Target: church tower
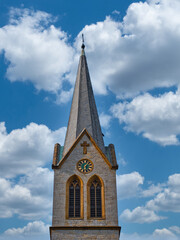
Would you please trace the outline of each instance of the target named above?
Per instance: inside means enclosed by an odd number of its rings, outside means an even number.
[[[53,207],[52,225],[50,228],[50,240],[94,240],[98,239],[105,240],[119,240],[120,232],[120,228],[118,224],[117,199],[116,182],[116,171],[118,167],[116,160],[114,145],[105,146],[101,129],[93,92],[87,63],[84,49],[85,46],[83,42],[74,91],[67,131],[65,140],[64,147],[57,143],[54,148],[54,154],[52,167],[54,171],[54,184]]]

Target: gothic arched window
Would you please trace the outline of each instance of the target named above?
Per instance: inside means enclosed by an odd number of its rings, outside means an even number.
[[[67,218],[81,218],[82,216],[82,203],[83,205],[82,198],[82,181],[75,175],[68,180],[67,185],[67,196],[66,205],[67,203],[66,214]]]
[[[88,217],[91,218],[103,218],[105,217],[104,208],[104,186],[102,180],[100,180],[100,178],[95,175],[88,181]]]

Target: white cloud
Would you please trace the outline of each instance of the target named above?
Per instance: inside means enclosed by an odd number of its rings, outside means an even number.
[[[173,226],[169,227],[170,230],[178,234],[179,236],[180,234],[180,227],[176,226]]]
[[[0,159],[1,177],[14,177],[20,174],[25,174],[35,169],[40,166],[44,166],[47,162],[51,162],[53,154],[54,143],[58,142],[62,144],[64,139],[66,128],[61,128],[55,131],[51,131],[47,126],[43,125],[38,125],[34,123],[31,123],[22,129],[18,129],[14,130],[8,134],[5,127],[5,123],[1,122],[0,127]]]
[[[96,24],[86,25],[79,34],[76,39],[74,46],[77,52],[79,48],[81,40],[81,34],[84,33],[85,39],[86,50],[88,61],[89,68],[93,87],[96,93],[103,94],[107,94],[107,87],[113,79],[109,76],[116,71],[118,67],[116,61],[112,61],[117,57],[118,50],[114,48],[120,44],[121,44],[121,31],[120,29],[121,23],[113,21],[109,16],[102,22],[97,22]],[[76,71],[77,67],[73,67],[70,77],[71,81],[73,81],[73,77]],[[76,55],[76,61],[79,59]],[[76,66],[78,64],[75,62]]]
[[[42,89],[56,93],[61,89],[65,74],[69,71],[74,54],[73,49],[67,42],[68,38],[66,33],[59,28],[57,28],[52,24],[54,20],[50,14],[40,11],[35,11],[27,9],[16,9],[12,8],[10,14],[10,20],[9,24],[1,28],[0,29],[0,39],[1,37],[0,50],[4,50],[5,57],[8,61],[7,78],[11,81],[31,81],[38,90]]]
[[[127,163],[124,158],[121,154],[122,153],[118,153],[118,164],[120,164],[122,166],[126,166],[127,164]]]
[[[160,192],[163,190],[163,184],[159,184],[155,185],[154,184],[150,185],[148,189],[143,190],[141,194],[143,197],[151,197]]]
[[[113,117],[109,115],[104,113],[101,113],[99,116],[101,126],[106,129],[108,129],[110,126],[110,122],[112,118]]]
[[[32,172],[33,171],[31,171],[26,174],[26,176],[21,177],[19,183],[21,185],[24,187],[29,189],[33,195],[41,196],[47,198],[51,198],[52,193],[53,181],[53,172],[46,168],[36,168],[36,170]]]
[[[167,186],[163,191],[156,195],[156,197],[148,202],[147,205],[148,208],[157,211],[163,211],[180,212],[180,174],[175,174],[170,176],[169,175]]]
[[[21,228],[12,228],[5,231],[0,237],[0,239],[10,240],[16,238],[20,239],[33,240],[42,240],[49,239],[49,226],[44,223],[45,222],[39,221],[35,221],[33,222],[29,222],[25,227]]]
[[[180,62],[180,17],[179,13],[180,9],[180,4],[179,0],[173,0],[169,1],[165,0],[158,1],[159,5],[153,0],[146,2],[140,2],[131,4],[128,9],[127,13],[122,22],[115,22],[112,18],[108,17],[102,22],[98,22],[90,25],[86,25],[78,36],[75,46],[79,50],[81,38],[80,34],[83,32],[85,36],[86,49],[90,71],[94,87],[97,92],[103,94],[107,92],[107,88],[111,89],[118,97],[131,97],[141,92],[160,87],[178,86],[180,82],[179,80],[180,70],[179,66]]]
[[[60,94],[57,96],[56,103],[58,104],[62,104],[68,102],[72,97],[73,92],[73,88],[72,88],[68,91],[66,91],[62,90]]]
[[[120,199],[124,199],[136,197],[141,198],[149,198],[154,196],[164,191],[165,188],[167,184],[163,183],[153,184],[151,183],[148,188],[144,188],[143,186],[144,182],[144,178],[140,173],[136,172],[132,172],[128,174],[117,175],[117,184],[118,198]],[[123,166],[127,164],[122,158],[122,163],[120,162]],[[172,181],[170,182],[174,181],[172,179],[173,175],[168,178]],[[177,185],[178,183],[178,178],[177,180]],[[176,173],[175,176],[177,175]]]
[[[170,238],[171,239],[175,237],[175,235],[169,230],[165,228],[161,229],[156,229],[153,234],[153,236],[158,237],[158,239],[163,239],[161,240],[168,239]]]
[[[134,132],[138,134],[142,133],[144,137],[150,140],[158,143],[165,146],[168,145],[179,145],[179,141],[178,137],[180,134],[180,95],[178,91],[175,93],[171,92],[155,97],[154,97],[147,93],[143,95],[136,97],[132,101],[128,102],[118,103],[111,107],[111,110],[114,116],[114,117],[118,118],[120,123],[126,123],[125,129],[128,131]]]
[[[164,219],[164,217],[158,216],[155,212],[144,207],[137,207],[131,211],[128,209],[124,210],[120,216],[120,219],[127,222],[139,223],[143,224],[144,223],[149,223],[161,220],[162,219]]]
[[[43,218],[47,219],[51,215],[52,205],[52,200],[53,172],[51,172],[47,169],[40,168],[36,168],[36,170],[32,172],[29,172],[26,176],[22,177],[20,181],[16,184],[12,181],[0,178],[0,212],[1,218],[7,218],[11,217],[15,214],[24,219],[43,219]]]
[[[170,176],[169,176],[168,180],[168,184],[170,187],[172,189],[177,192],[180,192],[180,174],[174,174]]]
[[[115,10],[111,13],[114,14],[120,15],[120,11],[116,10]]]
[[[176,86],[180,84],[179,76],[180,72],[179,66],[180,62],[179,49],[180,51],[180,2],[176,0],[169,1],[165,0],[158,1],[159,5],[153,0],[146,2],[138,2],[130,5],[122,22],[114,21],[111,17],[107,17],[104,21],[85,26],[78,35],[73,46],[69,45],[67,34],[52,24],[54,20],[51,15],[44,12],[39,11],[11,9],[10,23],[0,29],[0,36],[1,38],[0,49],[5,51],[5,57],[9,62],[7,73],[7,77],[12,81],[31,81],[38,90],[42,89],[54,92],[63,91],[56,103],[61,102],[68,101],[69,97],[64,98],[64,90],[62,90],[63,81],[69,77],[68,81],[73,85],[77,70],[81,41],[81,33],[83,32],[85,36],[86,51],[91,75],[94,88],[97,93],[103,94],[107,94],[107,89],[111,89],[118,97],[131,97],[141,92],[160,87],[165,87]]]
[[[48,233],[49,227],[50,226],[46,225],[41,221],[33,221],[35,222],[31,222],[27,224],[28,225],[22,228],[14,228],[6,230],[5,233],[7,235],[13,235],[15,236],[23,234],[33,235],[36,234]]]
[[[5,123],[1,121],[0,126],[0,167],[1,171],[0,186],[0,214],[1,218],[8,218],[14,216],[15,214],[21,218],[26,219],[49,219],[52,208],[52,200],[53,172],[45,168],[41,168],[48,163],[50,168],[52,159],[54,145],[57,141],[62,144],[64,139],[66,128],[61,128],[55,131],[51,131],[47,126],[31,123],[22,129],[16,129],[9,133],[6,130]]]
[[[159,190],[158,192],[158,189],[147,192],[141,189],[140,193],[140,197],[147,197],[152,195],[156,193],[155,197],[147,202],[144,206],[137,207],[133,210],[125,209],[121,215],[120,218],[125,221],[130,222],[142,223],[146,222],[149,223],[161,220],[167,218],[162,216],[157,215],[157,212],[176,212],[176,213],[180,212],[180,208],[179,204],[180,200],[180,174],[174,174],[170,176],[169,175],[168,182],[165,184],[158,184]],[[176,229],[176,233],[177,233],[179,229]],[[154,187],[154,185],[152,185],[152,190]],[[120,187],[119,190],[120,192]]]
[[[122,232],[121,235],[121,239],[124,240],[146,240],[144,239],[149,240],[179,240],[178,235],[176,235],[172,232],[171,231],[169,227],[169,229],[165,228],[161,229],[155,229],[153,233],[149,234],[137,234],[139,233],[126,234]]]
[[[131,198],[137,196],[137,195],[140,191],[141,190],[140,185],[142,185],[144,181],[144,177],[143,177],[137,172],[132,172],[132,173],[120,175],[117,175],[117,180],[118,198],[120,199]]]

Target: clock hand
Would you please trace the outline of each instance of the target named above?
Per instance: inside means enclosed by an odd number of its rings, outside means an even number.
[[[86,167],[88,163],[87,163],[84,165],[84,170],[86,170],[85,166]]]

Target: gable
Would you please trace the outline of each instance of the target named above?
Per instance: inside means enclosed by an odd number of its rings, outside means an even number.
[[[83,138],[85,136],[86,136],[92,145],[97,151],[100,155],[104,161],[109,167],[111,169],[116,169],[118,168],[115,157],[113,157],[112,152],[112,145],[108,145],[110,146],[107,148],[106,147],[106,152],[109,157],[109,158],[107,157],[97,145],[93,138],[91,136],[86,129],[84,129],[77,138],[73,144],[67,152],[60,160],[55,163],[53,160],[53,163],[52,168],[55,169],[61,168],[61,167],[67,159],[72,153],[78,145]],[[58,153],[62,152],[62,148],[60,145],[59,150],[60,152]],[[60,153],[59,156],[61,155]],[[115,153],[114,154],[115,156]]]

